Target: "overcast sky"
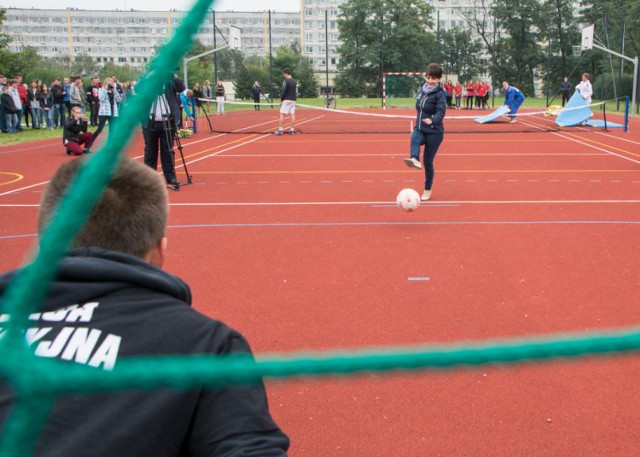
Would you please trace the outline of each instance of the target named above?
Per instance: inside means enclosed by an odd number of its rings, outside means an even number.
[[[168,0],[163,2],[156,0],[110,0],[106,2],[92,2],[88,0],[0,0],[0,7],[4,7],[48,9],[65,9],[69,7],[90,10],[100,10],[129,9],[159,11],[165,11],[170,9],[187,10],[194,4],[196,0]],[[300,12],[300,0],[215,0],[213,6],[215,11],[261,11],[270,10],[280,12]]]

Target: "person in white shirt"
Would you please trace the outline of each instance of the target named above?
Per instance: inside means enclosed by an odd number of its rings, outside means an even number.
[[[582,73],[582,80],[576,87],[576,89],[580,94],[584,100],[587,105],[590,105],[591,103],[593,92],[592,85],[590,82],[588,73]]]

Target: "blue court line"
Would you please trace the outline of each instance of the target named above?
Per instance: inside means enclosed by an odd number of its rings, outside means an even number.
[[[204,228],[225,228],[234,227],[241,228],[264,227],[317,227],[360,226],[435,226],[458,225],[512,225],[516,226],[521,225],[584,225],[640,225],[640,221],[510,221],[506,222],[502,221],[479,221],[475,222],[465,221],[452,221],[446,222],[424,221],[422,222],[329,222],[323,223],[319,222],[299,223],[237,223],[174,225],[170,225],[166,228],[173,229]],[[0,236],[0,240],[14,239],[19,238],[36,237],[37,233],[29,234],[10,235]]]

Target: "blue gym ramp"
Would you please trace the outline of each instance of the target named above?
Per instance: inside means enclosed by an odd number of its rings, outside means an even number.
[[[474,119],[475,122],[482,124],[488,123],[493,121],[509,113],[511,109],[504,105],[502,105],[490,114]]]
[[[556,119],[556,125],[563,127],[567,127],[576,126],[585,123],[593,114],[591,110],[578,91],[577,90],[562,110],[561,110]]]
[[[598,128],[625,128],[625,124],[620,124],[607,121],[606,125],[604,120],[588,120],[585,125]]]

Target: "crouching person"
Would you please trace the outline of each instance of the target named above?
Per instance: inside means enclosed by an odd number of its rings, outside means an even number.
[[[93,133],[87,131],[88,127],[88,118],[82,112],[80,106],[74,106],[71,110],[70,116],[65,120],[63,132],[63,143],[67,150],[67,155],[73,155],[77,156],[91,152],[90,148],[94,140]]]

